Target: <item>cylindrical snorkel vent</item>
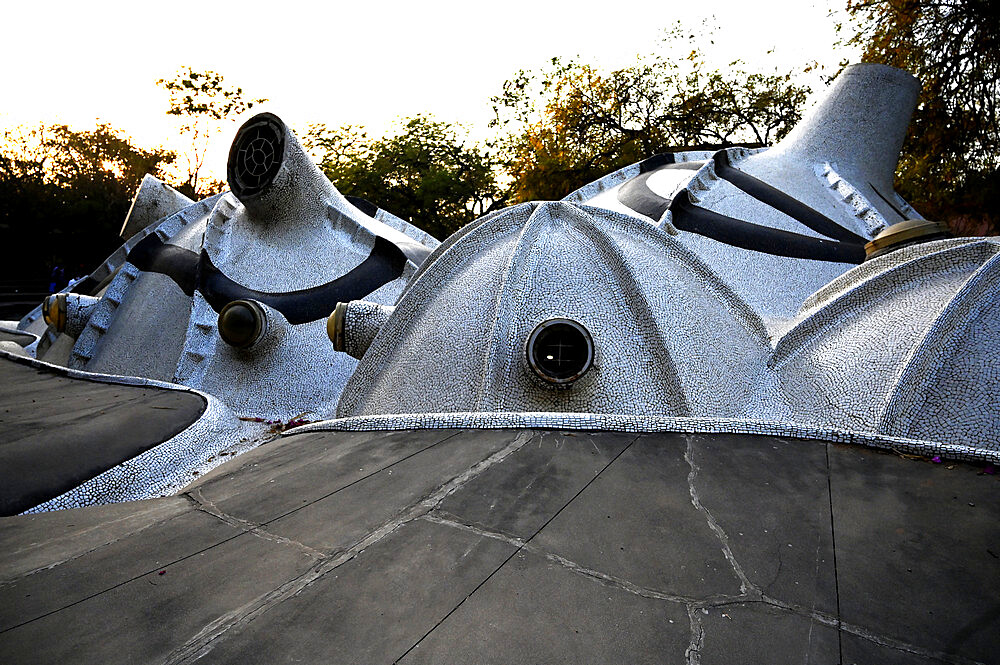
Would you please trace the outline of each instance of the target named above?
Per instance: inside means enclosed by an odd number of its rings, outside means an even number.
[[[66,321],[66,294],[62,293],[58,293],[52,295],[46,296],[42,303],[42,312],[45,323],[52,327],[58,332],[64,332]]]
[[[272,113],[261,113],[251,118],[239,129],[231,147],[227,167],[227,177],[230,188],[235,196],[244,203],[261,195],[274,181],[283,162],[286,139],[286,127],[282,120]]]
[[[71,293],[58,293],[47,296],[43,301],[42,306],[43,317],[46,323],[54,328],[57,332],[64,333],[73,337],[78,337],[85,327],[100,299],[95,297]]]
[[[594,342],[589,332],[581,323],[565,318],[553,318],[542,322],[535,327],[528,338],[525,349],[528,364],[537,376],[546,382],[559,386],[566,387],[584,376],[592,367],[594,358]]]
[[[237,300],[229,303],[223,307],[219,314],[218,321],[218,329],[220,337],[229,345],[241,349],[250,349],[257,345],[265,336],[268,330],[267,313],[260,304],[252,300]]]
[[[368,301],[352,301],[347,303],[339,302],[327,322],[327,332],[335,351],[346,353],[360,360],[368,349],[375,337],[391,316],[395,308]]]

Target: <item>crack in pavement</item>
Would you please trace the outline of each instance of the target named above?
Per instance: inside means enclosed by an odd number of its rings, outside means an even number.
[[[504,534],[483,529],[475,526],[429,514],[421,517],[421,519],[472,533],[479,536],[502,541],[528,552],[535,554],[572,572],[610,587],[618,589],[640,597],[683,604],[699,603],[702,599],[675,594],[671,594],[638,585],[626,580],[583,566],[561,556],[515,537],[511,537]],[[723,600],[738,600],[727,597]]]
[[[740,582],[740,592],[745,595],[750,594],[759,597],[762,593],[748,578],[742,569],[730,547],[728,536],[718,523],[710,511],[702,504],[695,487],[695,482],[699,469],[693,458],[693,448],[694,436],[690,434],[685,434],[686,447],[684,457],[691,469],[687,479],[692,505],[705,516],[709,527],[719,540],[724,555]]]
[[[262,524],[236,517],[224,512],[202,494],[201,488],[197,488],[183,495],[195,504],[196,510],[203,512],[216,518],[227,524],[264,540],[294,547],[309,556],[321,559],[327,558],[327,554],[299,542],[266,530]]]
[[[498,572],[504,568],[511,559],[523,550],[524,545],[514,549],[508,557],[487,576],[463,599],[444,616],[429,630],[394,661],[398,662],[405,658],[410,652],[416,648],[432,633],[454,613],[484,585],[488,583]],[[586,490],[593,483],[620,457],[640,438],[641,434],[636,436],[610,460],[571,498],[539,527],[524,543],[526,545],[540,533]],[[544,436],[544,431],[539,436]]]
[[[701,608],[697,608],[693,606],[689,605],[687,610],[690,626],[690,637],[688,646],[685,650],[685,661],[687,665],[700,665],[700,658],[704,643],[705,632],[699,615]]]
[[[692,504],[707,517],[710,526],[723,545],[723,550],[743,584],[740,595],[733,596],[725,595],[698,598],[664,592],[637,585],[627,580],[582,566],[557,554],[545,550],[521,538],[485,528],[481,525],[462,522],[459,516],[440,510],[421,516],[420,519],[504,542],[520,549],[537,555],[591,581],[645,598],[680,604],[686,607],[690,623],[689,643],[685,655],[687,665],[699,665],[707,633],[701,621],[708,611],[734,605],[765,605],[810,620],[810,632],[813,628],[813,622],[848,633],[884,647],[931,659],[935,659],[954,665],[984,665],[977,661],[912,645],[877,633],[860,626],[844,622],[838,615],[782,601],[767,595],[744,574],[728,545],[728,537],[705,506],[701,502],[694,485],[699,468],[694,464],[692,438],[688,437],[685,459],[692,468],[688,478]]]
[[[535,434],[530,431],[522,431],[506,446],[442,485],[425,497],[410,506],[337,555],[321,559],[304,573],[273,590],[261,595],[240,607],[219,617],[205,626],[182,646],[170,654],[165,661],[165,665],[178,665],[195,661],[208,654],[211,650],[214,642],[225,634],[248,624],[274,606],[298,594],[328,573],[354,558],[404,525],[433,510],[448,496],[485,471],[522,447]]]

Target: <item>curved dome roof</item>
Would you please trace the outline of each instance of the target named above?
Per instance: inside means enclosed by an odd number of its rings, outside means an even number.
[[[779,340],[769,364],[781,389],[777,398],[788,403],[797,421],[946,444],[957,449],[969,447],[968,455],[1000,454],[1000,371],[995,360],[1000,356],[1000,247],[996,238],[954,238],[910,246],[868,261],[838,279],[806,301],[797,323]]]
[[[575,412],[685,416],[707,414],[739,415],[770,350],[761,320],[698,259],[665,232],[635,218],[602,209],[557,202],[522,204],[479,220],[452,237],[429,258],[367,350],[338,405],[338,416],[432,412]],[[567,387],[544,381],[529,360],[529,339],[540,324],[560,318],[583,327],[593,341],[592,367]],[[365,323],[351,318],[349,305],[347,320],[362,329]],[[358,302],[356,311],[374,311]]]

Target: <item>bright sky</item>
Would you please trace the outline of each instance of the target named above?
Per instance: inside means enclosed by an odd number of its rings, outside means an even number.
[[[833,67],[843,54],[834,52],[834,23],[827,12],[841,9],[847,0],[729,0],[682,2],[504,0],[492,3],[450,0],[323,2],[245,0],[239,3],[184,0],[149,4],[113,0],[6,2],[0,34],[0,128],[21,124],[65,122],[79,129],[93,128],[96,118],[126,131],[140,146],[166,145],[180,151],[187,145],[178,140],[175,119],[166,115],[167,93],[155,84],[157,79],[171,77],[182,65],[221,72],[228,84],[241,86],[249,97],[265,97],[289,125],[300,128],[311,122],[364,125],[378,136],[398,118],[428,112],[440,120],[465,123],[477,138],[487,137],[492,110],[489,100],[518,69],[538,68],[553,56],[580,56],[582,60],[607,68],[630,64],[639,53],[653,52],[664,30],[678,20],[693,28],[714,15],[715,64],[724,65],[737,57],[762,70],[798,66],[813,60]],[[206,165],[214,173],[223,174],[231,133],[220,135]]]

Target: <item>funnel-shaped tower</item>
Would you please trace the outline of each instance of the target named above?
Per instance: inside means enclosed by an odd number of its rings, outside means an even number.
[[[303,413],[331,416],[340,391],[357,361],[325,344],[324,323],[338,302],[363,298],[388,304],[395,301],[409,277],[437,243],[401,220],[393,219],[393,227],[365,213],[341,195],[314,164],[282,119],[264,112],[249,119],[236,133],[228,165],[230,192],[171,214],[129,243],[127,257],[96,303],[65,309],[70,320],[63,328],[76,337],[67,365],[89,371],[151,378],[179,383],[214,394],[240,415],[282,419]]]

